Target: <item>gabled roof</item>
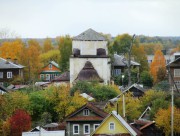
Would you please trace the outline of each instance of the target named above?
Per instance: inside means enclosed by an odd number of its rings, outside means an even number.
[[[9,90],[10,89],[3,87],[5,86],[0,85],[0,90],[2,90],[4,92],[8,92]]]
[[[139,85],[135,83],[136,84],[133,84],[130,86],[122,89],[121,95],[120,93],[117,97],[116,97],[112,99],[108,100],[111,102],[112,102],[112,103],[117,101],[120,97],[122,95],[128,91],[133,87],[137,88],[139,90],[143,93],[144,93],[145,89],[140,86]],[[121,89],[121,88],[120,87],[120,89]]]
[[[150,110],[152,109],[148,106],[145,110],[141,115],[139,118],[140,121],[149,109]]]
[[[127,66],[128,62],[122,54],[121,56],[117,54],[114,54],[114,59],[113,66]],[[136,66],[140,66],[140,63],[136,62],[131,60],[131,65]]]
[[[59,68],[58,62],[57,64],[55,61],[50,61],[51,64],[58,68]]]
[[[25,66],[18,64],[16,64],[10,61],[6,60],[2,58],[0,58],[0,69],[20,69],[25,67]]]
[[[105,37],[100,34],[92,29],[91,28],[83,32],[79,35],[74,37],[73,40],[78,41],[106,41]]]
[[[88,81],[89,82],[94,81],[103,82],[103,79],[99,77],[98,73],[97,72],[94,68],[91,62],[89,61],[87,61],[84,66],[83,68],[79,73],[76,79],[74,80],[77,81]]]
[[[173,61],[169,62],[166,66],[166,67],[178,61],[180,61],[180,57],[178,58]]]
[[[90,102],[84,105],[74,112],[67,116],[65,120],[68,121],[83,121],[90,120],[88,121],[97,120],[102,120],[109,114],[105,112],[99,108],[94,105],[93,102]],[[84,117],[80,116],[76,117],[75,115],[82,111],[84,109],[87,108],[92,111],[98,115],[100,116],[82,116]]]
[[[110,115],[109,113],[109,116],[106,117],[100,125],[91,135],[91,136],[97,132],[97,131],[100,127],[100,126],[104,124],[110,116],[112,116],[118,120],[125,128],[132,136],[137,136],[137,134],[125,120],[118,114],[117,113],[116,111],[112,111]]]
[[[49,63],[43,67],[49,66],[47,65],[51,64],[57,68],[59,68],[59,64],[54,61],[49,61]]]

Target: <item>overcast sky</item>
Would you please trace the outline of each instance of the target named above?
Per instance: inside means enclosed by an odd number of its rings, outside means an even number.
[[[54,37],[62,35],[68,34],[72,36],[76,36],[87,29],[92,28],[98,32],[109,33],[113,36],[120,34],[126,33],[139,35],[141,34],[149,36],[180,36],[180,0],[0,0],[0,30],[6,28],[17,33],[21,38],[39,38]]]

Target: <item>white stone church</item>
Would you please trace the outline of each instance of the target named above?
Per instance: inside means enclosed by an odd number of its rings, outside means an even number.
[[[73,37],[72,46],[72,54],[70,58],[70,83],[71,85],[77,82],[78,81],[89,81],[87,82],[96,81],[105,84],[109,84],[110,82],[111,72],[111,68],[110,59],[108,56],[108,50],[107,43],[106,39],[102,35],[91,29],[89,29],[74,38]]]

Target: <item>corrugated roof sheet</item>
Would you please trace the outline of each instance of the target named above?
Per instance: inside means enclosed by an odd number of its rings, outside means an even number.
[[[100,34],[92,29],[91,28],[85,31],[79,35],[74,37],[73,40],[82,41],[106,41],[105,37]]]
[[[114,54],[114,60],[113,65],[116,66],[127,66],[128,62],[125,58],[124,56],[119,56],[121,55]],[[137,62],[131,60],[131,65],[138,66],[139,66],[141,65]]]
[[[0,69],[20,69],[26,67],[21,65],[20,64],[16,64],[10,61],[8,61],[2,58],[0,58]]]

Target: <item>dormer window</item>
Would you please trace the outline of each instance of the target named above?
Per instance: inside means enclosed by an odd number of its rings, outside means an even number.
[[[49,69],[52,69],[52,64],[49,64]]]
[[[83,112],[84,117],[85,116],[89,116],[89,110],[88,109],[84,109]]]

